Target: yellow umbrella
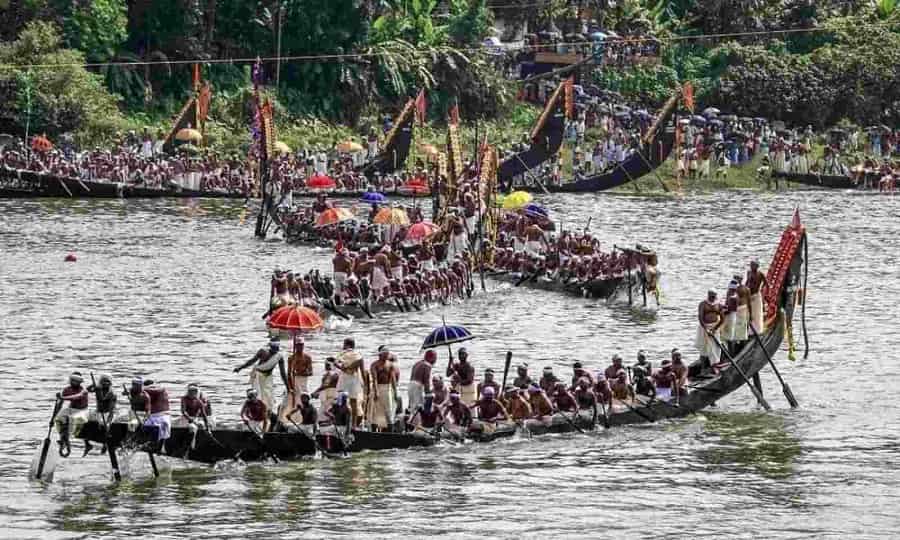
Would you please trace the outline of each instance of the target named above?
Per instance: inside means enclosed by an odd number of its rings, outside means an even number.
[[[179,141],[196,143],[200,143],[203,139],[202,134],[198,131],[194,129],[190,128],[185,128],[180,130],[176,133],[175,138]]]
[[[515,191],[504,197],[502,205],[502,208],[507,209],[518,209],[524,207],[534,199],[530,193],[522,191]]]
[[[282,154],[291,154],[291,148],[285,143],[281,141],[276,141],[274,145],[275,151]]]
[[[345,153],[351,153],[358,152],[364,150],[363,146],[356,142],[351,140],[346,140],[341,142],[336,145],[336,149],[340,152]]]
[[[420,144],[419,147],[420,151],[421,151],[428,156],[433,156],[438,155],[439,151],[434,145],[428,144]]]
[[[389,225],[408,225],[410,222],[408,217],[405,211],[399,208],[382,208],[376,215],[372,222],[376,224]]]

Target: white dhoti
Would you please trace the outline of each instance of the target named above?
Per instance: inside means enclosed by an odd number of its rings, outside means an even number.
[[[460,399],[465,405],[470,405],[474,404],[477,400],[477,387],[474,382],[469,385],[464,385],[460,386]]]
[[[698,324],[695,345],[698,350],[701,357],[707,357],[712,364],[718,363],[720,351],[719,347],[716,343],[712,336],[718,338],[717,331],[712,330],[716,323],[703,325]]]
[[[330,409],[336,398],[337,392],[337,388],[325,388],[320,395],[320,407],[319,414],[320,418],[325,418],[325,413]]]
[[[171,420],[169,412],[165,411],[151,414],[144,424],[145,428],[156,428],[157,441],[167,440],[170,436],[171,432]]]
[[[408,409],[412,415],[420,406],[424,404],[424,385],[417,381],[412,380],[409,384],[408,391]]]
[[[377,384],[377,390],[378,394],[374,402],[371,421],[374,425],[382,429],[393,425],[395,420],[395,403],[393,390],[390,384]]]
[[[751,295],[750,301],[752,316],[750,323],[756,330],[760,334],[765,331],[764,316],[764,311],[762,294],[759,293]]]
[[[362,386],[360,378],[358,374],[353,374],[341,373],[336,389],[338,393],[342,391],[347,393],[350,399],[360,399],[362,396]]]
[[[79,434],[83,425],[89,420],[89,413],[88,409],[74,409],[70,407],[64,407],[57,415],[54,422],[60,434],[67,424],[68,430],[68,434],[70,438]]]
[[[333,275],[334,285],[335,291],[339,294],[341,293],[346,283],[348,275],[344,272],[334,272]]]
[[[374,267],[372,275],[372,288],[375,292],[380,294],[381,291],[389,286],[389,282],[387,277],[383,269],[379,267]]]
[[[513,245],[515,254],[516,253],[520,253],[524,251],[525,249],[525,243],[524,239],[521,239],[517,237],[513,239],[515,240]]]
[[[538,256],[541,254],[542,244],[540,241],[528,241],[526,244],[525,249],[527,253],[533,255]]]
[[[393,279],[402,280],[403,278],[403,267],[401,266],[391,267],[391,276]]]
[[[262,433],[264,425],[261,421],[248,420],[242,423],[241,426],[242,431],[253,431],[257,433]]]
[[[672,399],[672,389],[670,386],[669,388],[657,387],[656,390],[656,399],[667,402]]]
[[[737,316],[736,312],[730,312],[725,315],[724,321],[720,331],[721,339],[727,342],[734,341],[734,333]]]
[[[449,247],[448,260],[456,256],[454,255],[460,254],[466,251],[468,245],[468,241],[467,237],[465,233],[460,233],[452,237],[451,243]]]
[[[477,221],[477,215],[472,215],[474,216],[466,217],[465,220],[466,232],[473,235],[476,231]]]
[[[257,393],[258,397],[267,407],[269,411],[274,411],[275,404],[271,373],[264,373],[255,369],[251,372],[250,379],[250,385]]]
[[[746,305],[741,305],[737,308],[733,340],[739,342],[748,340],[749,335],[748,331],[749,321],[749,307]]]

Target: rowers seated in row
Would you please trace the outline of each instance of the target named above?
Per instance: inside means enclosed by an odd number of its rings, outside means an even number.
[[[164,387],[156,384],[151,379],[134,378],[131,387],[125,394],[128,398],[130,405],[128,425],[130,431],[135,431],[139,427],[153,442],[162,442],[170,437],[171,423],[168,393]]]
[[[500,399],[498,404],[502,406],[508,413],[512,420],[517,421],[522,421],[532,417],[532,410],[530,402],[522,395],[523,391],[519,388],[515,386],[509,385],[506,389],[502,398]]]
[[[87,389],[82,386],[83,378],[80,372],[75,371],[69,377],[69,384],[55,395],[58,401],[67,405],[59,411],[53,421],[59,434],[59,452],[62,457],[68,457],[70,450],[70,438],[79,434],[82,428],[89,418],[88,405],[89,395]],[[85,453],[89,452],[89,447],[86,446]]]
[[[116,413],[117,397],[116,393],[113,389],[111,376],[104,374],[100,374],[98,385],[91,384],[87,389],[89,394],[94,394],[96,399],[96,409],[90,413],[89,420],[97,423],[104,428],[108,428],[115,420]],[[85,440],[84,457],[92,450],[92,446],[89,441]],[[103,454],[108,450],[104,443],[101,447],[101,454]]]
[[[653,373],[651,377],[655,387],[655,397],[663,401],[668,401],[675,397],[681,397],[687,395],[688,373],[688,368],[684,365],[680,351],[674,348],[671,354],[671,360],[667,359],[662,362],[661,369]]]
[[[181,416],[174,422],[173,426],[178,427],[187,428],[191,435],[191,448],[195,448],[197,434],[199,430],[198,423],[201,423],[207,431],[214,428],[214,423],[211,417],[212,411],[209,403],[196,384],[189,384],[186,393],[180,400],[181,412]]]
[[[486,388],[483,396],[478,400],[474,404],[471,408],[478,411],[478,419],[471,424],[468,428],[470,432],[474,432],[489,433],[495,431],[497,422],[508,420],[510,416],[503,404],[495,398],[495,392],[493,388]]]
[[[434,431],[444,424],[444,418],[439,408],[435,404],[435,396],[429,392],[424,394],[423,402],[417,409],[409,420],[408,424],[419,430],[423,430]]]
[[[301,392],[297,406],[287,414],[286,419],[294,426],[288,426],[288,431],[296,430],[303,430],[310,434],[315,434],[318,429],[318,412],[316,408],[312,403],[311,396],[308,392]],[[299,413],[299,425],[294,419]]]

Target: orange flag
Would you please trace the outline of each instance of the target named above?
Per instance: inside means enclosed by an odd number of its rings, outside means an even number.
[[[685,107],[693,114],[695,109],[694,98],[694,90],[691,82],[689,81],[684,84],[683,89],[683,96]]]
[[[565,80],[564,94],[565,92],[565,111],[566,117],[570,119],[574,118],[574,76],[571,76]]]

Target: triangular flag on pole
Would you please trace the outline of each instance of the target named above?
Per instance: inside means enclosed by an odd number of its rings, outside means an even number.
[[[449,115],[449,119],[450,123],[455,125],[459,125],[459,111],[458,100],[450,110]]]
[[[425,119],[427,106],[426,102],[424,89],[420,91],[415,100],[415,106],[416,110],[417,120],[420,124],[425,124]]]

